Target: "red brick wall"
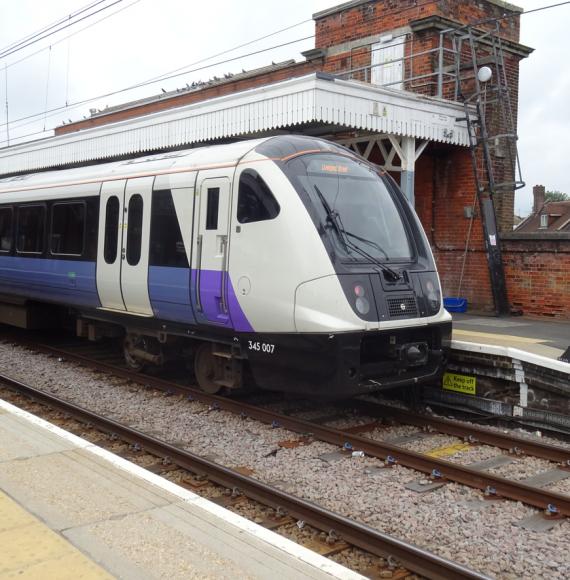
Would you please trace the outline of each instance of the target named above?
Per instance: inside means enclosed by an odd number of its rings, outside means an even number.
[[[473,221],[467,253],[465,251],[470,222],[464,215],[464,207],[474,205],[475,187],[471,165],[470,153],[468,149],[430,145],[419,159],[416,166],[416,180],[415,185],[416,209],[426,231],[439,270],[444,296],[462,296],[468,299],[470,309],[488,312],[493,312],[493,300],[483,238],[482,224],[479,215],[478,204],[475,199],[476,216]],[[464,259],[465,266],[461,283],[461,273]]]
[[[468,299],[470,311],[493,312],[493,300],[478,204],[475,205],[476,213],[466,258],[462,284],[459,290],[461,271],[465,253],[465,242],[468,234],[469,220],[464,217],[463,207],[472,205],[475,190],[468,150],[431,144],[417,162],[415,188],[416,210],[426,231],[439,270],[444,296],[462,296]],[[570,320],[570,239],[510,239],[508,233],[502,236],[502,248],[509,302],[515,309],[521,309],[525,314]]]
[[[503,38],[517,43],[519,37],[519,18],[517,12],[513,12],[486,0],[475,2],[468,0],[378,0],[360,4],[316,19],[316,48],[339,48],[345,43],[379,34],[392,32],[400,27],[412,24],[413,32],[402,37],[406,59],[404,78],[432,75],[405,82],[405,89],[432,96],[437,94],[437,79],[434,74],[438,65],[438,54],[427,52],[439,46],[438,18],[450,19],[460,23],[476,23],[482,20],[502,16],[506,13],[515,17],[500,20],[500,28]],[[357,48],[343,47],[343,52],[327,56],[323,69],[333,73],[340,73],[370,65],[371,44]],[[514,149],[508,147],[507,139],[501,139],[498,147],[491,141],[491,159],[496,183],[513,182],[515,177],[513,171]],[[516,124],[517,113],[520,55],[505,50],[504,60],[513,116]],[[495,196],[494,201],[499,231],[508,232],[512,230],[514,210],[514,191],[505,191]],[[505,115],[495,106],[489,105],[486,112],[488,135],[506,134],[510,132],[504,122]],[[478,59],[490,65],[496,75],[492,51],[481,45],[478,49]],[[462,74],[469,79],[469,70],[472,57],[467,43],[463,43],[462,61],[466,66]],[[455,85],[449,77],[444,77],[444,97],[455,99]],[[474,83],[468,80],[462,84],[467,98],[472,94]],[[369,80],[362,70],[351,76],[359,80]],[[479,24],[478,29],[494,28],[495,22]],[[453,58],[450,53],[445,53],[445,65],[452,64]],[[472,168],[467,166],[468,178],[472,180]],[[484,178],[481,185],[487,190],[488,184]],[[451,49],[451,39],[446,36],[446,43]]]
[[[325,48],[409,25],[410,21],[436,16],[452,19],[463,24],[474,23],[484,19],[499,17],[511,12],[486,0],[475,2],[471,0],[377,0],[355,6],[317,19],[315,44],[315,48]],[[504,38],[518,42],[520,26],[519,18],[501,20],[501,33]],[[481,28],[487,28],[491,25],[481,24]]]
[[[510,302],[514,306],[523,310],[524,314],[543,316],[570,320],[570,239],[560,240],[519,240],[503,239],[502,246]]]

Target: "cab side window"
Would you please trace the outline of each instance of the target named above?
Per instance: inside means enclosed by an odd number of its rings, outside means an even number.
[[[261,177],[256,171],[247,169],[243,172],[240,177],[238,199],[237,218],[239,223],[247,223],[256,222],[274,219],[280,213],[280,206],[267,185]]]

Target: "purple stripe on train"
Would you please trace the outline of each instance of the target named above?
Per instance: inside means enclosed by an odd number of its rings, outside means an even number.
[[[227,299],[227,314],[224,310],[222,302],[222,272],[210,270],[200,270],[200,299],[202,308],[201,317],[197,312],[197,317],[199,321],[212,323],[231,327],[240,332],[253,332],[253,328],[247,319],[240,305],[229,276],[226,276],[227,289],[226,293]],[[197,270],[192,270],[191,296],[196,296],[197,276]]]

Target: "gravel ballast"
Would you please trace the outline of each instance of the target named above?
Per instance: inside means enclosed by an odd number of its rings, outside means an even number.
[[[427,493],[417,493],[403,487],[409,482],[425,479],[424,475],[400,466],[381,470],[382,461],[368,457],[329,457],[340,448],[319,441],[293,448],[282,447],[278,443],[299,439],[300,435],[222,411],[210,409],[207,405],[133,385],[125,385],[125,381],[85,369],[76,364],[3,343],[0,347],[0,366],[6,374],[80,405],[230,467],[247,467],[253,470],[253,476],[337,512],[360,521],[486,574],[499,578],[566,578],[570,576],[570,555],[567,548],[570,524],[566,519],[547,532],[532,532],[515,524],[537,512],[533,509],[512,501],[483,502],[481,492],[456,484],[449,484]],[[493,473],[516,479],[522,479],[553,467],[551,463],[539,459],[514,457],[514,463],[495,469]],[[499,455],[499,450],[481,444],[443,459],[467,464]],[[456,437],[435,435],[406,443],[405,447],[421,452],[459,443]],[[365,435],[382,440],[417,433],[419,428],[409,426],[387,426]],[[570,487],[566,480],[548,488],[568,492]],[[353,421],[334,421],[345,426],[367,422],[356,416]]]

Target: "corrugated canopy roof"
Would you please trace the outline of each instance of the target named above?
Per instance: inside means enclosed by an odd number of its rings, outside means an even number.
[[[277,130],[301,130],[303,125],[312,124],[406,136],[464,146],[469,144],[466,123],[457,120],[464,115],[463,106],[456,103],[403,91],[385,89],[355,81],[343,81],[321,72],[304,76],[144,116],[90,129],[22,144],[0,150],[0,175],[7,175],[49,168],[54,168],[170,149],[229,138],[262,136]]]

